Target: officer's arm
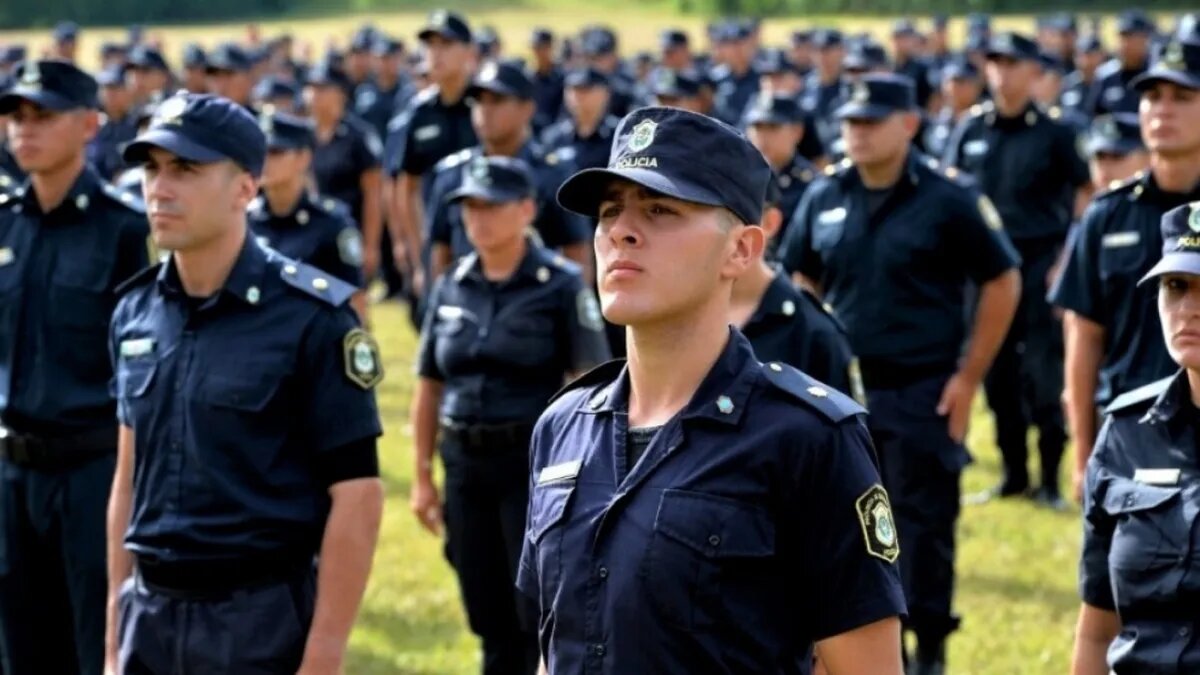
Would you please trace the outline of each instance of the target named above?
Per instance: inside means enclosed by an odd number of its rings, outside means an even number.
[[[1121,629],[1121,622],[1116,612],[1095,607],[1083,602],[1080,609],[1077,626],[1077,634],[1073,655],[1071,675],[1106,675],[1110,672],[1106,658],[1108,647]]]
[[[403,243],[407,250],[409,262],[416,271],[420,268],[420,253],[422,246],[422,236],[421,227],[424,211],[420,191],[421,179],[418,175],[402,172],[397,176],[394,199],[395,224],[392,231],[394,242]]]
[[[360,186],[363,194],[362,215],[362,222],[364,261],[364,277],[369,280],[377,271],[378,263],[378,257],[382,239],[383,220],[382,209],[382,174],[380,169],[375,168],[363,172],[360,176]]]
[[[901,632],[899,617],[892,617],[822,640],[816,644],[816,654],[829,675],[903,675],[904,671],[900,652]]]
[[[1073,311],[1066,311],[1063,326],[1064,331],[1066,384],[1063,396],[1075,448],[1075,467],[1077,474],[1082,474],[1090,457],[1096,433],[1096,418],[1095,397],[1100,368],[1104,350],[1105,330],[1103,326]]]
[[[1018,269],[1009,269],[993,279],[984,283],[980,291],[977,311],[967,351],[960,370],[977,382],[981,381],[992,363],[1009,329],[1020,298],[1021,279]]]
[[[106,667],[116,671],[119,640],[118,629],[120,619],[119,612],[119,593],[124,582],[131,576],[133,567],[132,556],[124,547],[124,536],[130,520],[134,466],[134,443],[133,430],[128,426],[120,425],[118,435],[117,460],[107,513],[107,552],[108,582],[107,619],[105,635]]]
[[[452,261],[452,250],[449,244],[442,242],[434,242],[431,247],[429,278],[430,282],[435,281],[442,276],[449,267]]]

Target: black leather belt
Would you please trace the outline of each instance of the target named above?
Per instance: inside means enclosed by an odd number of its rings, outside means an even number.
[[[527,447],[531,438],[534,422],[518,422],[492,425],[464,423],[447,418],[442,418],[440,424],[443,437],[459,444],[468,452],[499,452],[515,446]]]
[[[136,559],[136,570],[146,588],[154,592],[181,599],[214,599],[226,597],[233,592],[297,580],[314,571],[314,556],[291,553],[276,553],[245,558],[225,560],[177,562],[161,562],[141,557]]]
[[[43,470],[61,470],[73,467],[100,456],[115,452],[117,441],[117,429],[113,427],[100,429],[62,437],[43,437],[16,433],[9,429],[0,428],[0,458],[24,468]]]

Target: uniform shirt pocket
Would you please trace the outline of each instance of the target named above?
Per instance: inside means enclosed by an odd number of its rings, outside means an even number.
[[[1187,551],[1190,524],[1186,522],[1179,497],[1182,488],[1145,485],[1125,478],[1113,478],[1110,483],[1102,503],[1104,511],[1116,520],[1109,555],[1110,564],[1116,571],[1155,573],[1180,562]]]
[[[157,360],[149,355],[135,358],[122,357],[118,363],[115,374],[115,395],[118,407],[118,417],[123,424],[136,428],[137,420],[144,417],[143,411],[149,403],[148,395],[152,390],[158,368]]]
[[[663,621],[688,630],[705,628],[733,620],[755,620],[753,616],[745,616],[743,610],[753,613],[768,605],[764,575],[768,575],[775,556],[775,524],[762,507],[721,496],[673,489],[663,492],[655,520],[654,529],[641,571],[648,600]]]
[[[544,608],[550,606],[549,600],[555,596],[561,580],[563,530],[562,525],[566,519],[569,504],[577,484],[572,480],[534,486],[530,499],[529,525],[526,535],[530,545],[534,547],[539,590]]]

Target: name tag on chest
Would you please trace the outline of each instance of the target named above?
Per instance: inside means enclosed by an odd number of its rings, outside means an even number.
[[[121,341],[119,349],[120,356],[126,358],[133,358],[150,354],[154,351],[154,340],[151,338],[142,338]]]
[[[1120,248],[1134,246],[1140,243],[1140,233],[1137,231],[1125,231],[1123,232],[1115,232],[1107,234],[1102,237],[1102,248]]]
[[[538,477],[537,484],[539,485],[576,478],[580,471],[582,464],[581,460],[576,460],[546,467],[541,470]]]
[[[964,144],[963,149],[964,153],[967,155],[976,157],[985,154],[989,148],[988,142],[985,140],[973,140]]]
[[[9,265],[15,260],[14,251],[9,247],[2,247],[0,250],[0,267]]]
[[[1148,485],[1171,486],[1179,485],[1181,474],[1181,469],[1136,469],[1134,476],[1134,481],[1140,483]]]
[[[440,136],[441,132],[441,128],[436,125],[428,125],[416,129],[413,135],[415,140],[423,142],[431,140]]]

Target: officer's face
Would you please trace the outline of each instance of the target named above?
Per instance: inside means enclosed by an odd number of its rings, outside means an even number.
[[[434,35],[427,38],[424,42],[426,60],[430,79],[435,82],[442,82],[463,72],[471,55],[471,46],[454,40],[450,40],[438,35]]]
[[[401,71],[402,60],[403,54],[398,52],[393,55],[376,57],[373,68],[382,81],[391,82],[398,78]]]
[[[536,206],[532,199],[526,199],[510,202],[491,202],[481,199],[469,198],[462,201],[462,216],[468,238],[475,249],[485,256],[494,251],[506,249],[523,237],[536,212]]]
[[[229,99],[238,103],[244,103],[249,101],[252,84],[249,73],[223,70],[209,72],[208,79],[208,86],[212,93]]]
[[[228,161],[200,164],[186,161],[164,150],[153,148],[144,167],[143,193],[153,241],[159,249],[185,252],[202,248],[230,234],[245,221],[245,208],[257,193],[257,183],[250,175]]]
[[[1122,62],[1133,65],[1140,63],[1147,58],[1149,50],[1149,35],[1139,32],[1119,35],[1117,46],[1117,56]]]
[[[1008,100],[1020,100],[1031,97],[1033,85],[1040,72],[1040,66],[1035,62],[1028,60],[1020,60],[1002,56],[988,59],[985,66],[985,71],[989,88],[996,97]]]
[[[749,139],[754,146],[759,149],[774,168],[778,168],[784,165],[795,154],[795,150],[803,135],[803,126],[798,124],[768,124],[764,123],[751,125],[747,130]]]
[[[263,188],[269,189],[282,185],[286,185],[298,180],[303,181],[307,175],[311,162],[311,152],[307,150],[270,150],[267,155],[260,182]]]
[[[23,101],[8,119],[8,134],[10,149],[18,165],[26,172],[33,173],[53,171],[76,159],[88,141],[94,137],[99,125],[98,116],[95,111],[79,110],[56,112],[27,101]]]
[[[196,93],[203,93],[208,91],[208,75],[203,67],[190,68],[185,71],[183,85],[189,92]]]
[[[982,83],[976,78],[946,78],[942,83],[941,89],[946,100],[954,110],[961,111],[973,105],[978,101],[982,91]]]
[[[810,66],[813,60],[813,53],[814,49],[811,43],[800,43],[802,44],[793,45],[790,50],[790,57],[793,63],[802,67],[806,67]]]
[[[840,46],[822,47],[818,52],[818,67],[823,75],[829,76],[841,72],[841,67],[844,57],[844,49]]]
[[[303,97],[308,110],[316,117],[333,119],[340,118],[344,111],[346,104],[346,97],[344,93],[339,87],[331,85],[307,85],[303,91]]]
[[[673,46],[662,51],[661,60],[663,67],[674,70],[682,70],[688,68],[691,64],[691,56],[688,48],[683,46]]]
[[[799,94],[803,86],[803,82],[797,73],[790,71],[782,72],[763,76],[761,89],[779,94],[788,95],[794,95]]]
[[[1105,56],[1103,52],[1099,51],[1081,51],[1076,53],[1074,60],[1076,66],[1085,73],[1092,74],[1103,61]]]
[[[725,210],[666,197],[624,180],[615,180],[607,189],[599,210],[599,221],[595,236],[598,289],[604,317],[619,325],[636,326],[684,320],[717,303],[721,312],[728,312],[730,284],[756,261],[763,247],[763,233],[760,227],[747,227],[734,222]]]
[[[841,126],[847,156],[857,164],[869,166],[895,160],[897,156],[907,152],[909,145],[919,123],[916,114],[896,113],[879,120],[859,119],[851,119],[843,120]]]
[[[1102,189],[1116,181],[1123,181],[1131,177],[1138,172],[1147,168],[1149,161],[1147,154],[1141,151],[1136,151],[1122,155],[1107,153],[1097,153],[1092,155],[1089,161],[1089,171],[1094,185]]]
[[[569,87],[564,90],[564,102],[569,112],[576,117],[593,118],[601,114],[607,109],[609,100],[609,92],[606,87],[598,86],[591,86],[587,87]]]
[[[663,106],[673,107],[703,114],[704,112],[703,104],[699,97],[687,97],[657,96],[655,100],[656,105]]]
[[[1200,370],[1200,276],[1187,274],[1167,274],[1160,279],[1158,303],[1160,317],[1167,348],[1170,355],[1179,365],[1190,370]]]
[[[472,123],[479,138],[488,143],[511,139],[524,131],[532,118],[535,109],[532,101],[527,101],[512,97],[485,91],[479,93],[471,108]]]
[[[1167,157],[1195,157],[1200,151],[1200,107],[1200,91],[1186,88],[1164,81],[1157,81],[1141,95],[1139,107],[1139,118],[1144,142],[1151,151]]]
[[[369,72],[371,61],[369,52],[365,51],[349,52],[344,59],[344,66],[346,73],[352,80],[357,81],[365,79]]]
[[[129,108],[132,102],[133,96],[133,91],[125,86],[123,82],[117,84],[100,88],[99,95],[101,104],[106,113],[110,115],[123,115]]]
[[[1061,93],[1062,78],[1056,70],[1044,69],[1034,85],[1034,98],[1041,103],[1045,105],[1054,105],[1057,101]]]

